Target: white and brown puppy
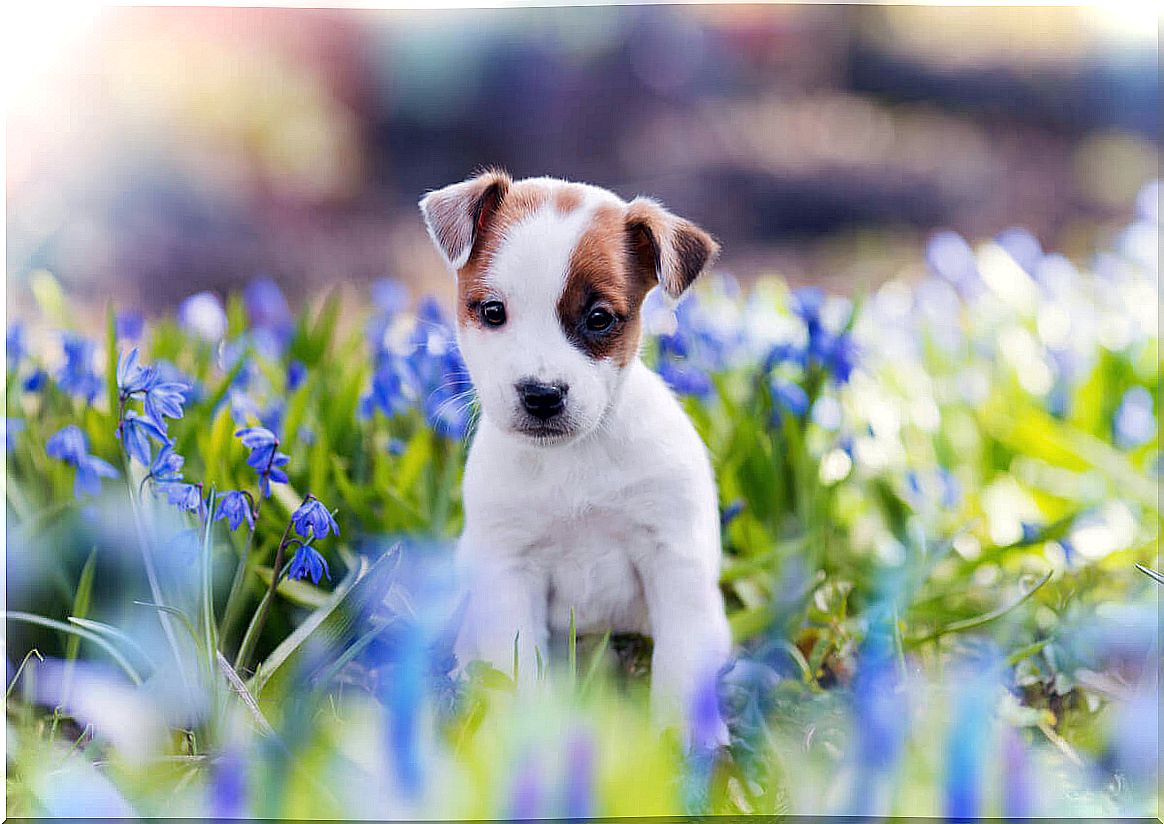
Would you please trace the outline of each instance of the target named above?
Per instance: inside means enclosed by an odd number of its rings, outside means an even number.
[[[605,189],[547,178],[513,181],[504,172],[492,171],[428,194],[419,203],[431,237],[457,278],[457,338],[480,402],[481,415],[463,479],[465,525],[457,558],[470,583],[469,606],[456,650],[462,663],[481,658],[506,673],[512,670],[516,646],[520,681],[534,678],[537,649],[546,656],[549,632],[566,632],[573,609],[578,633],[639,632],[654,637],[652,700],[657,719],[668,722],[690,706],[694,691],[726,662],[731,640],[718,582],[721,542],[714,478],[705,447],[671,391],[639,360],[640,308],[647,293],[657,286],[678,299],[719,250],[708,234],[646,198],[624,201]]]

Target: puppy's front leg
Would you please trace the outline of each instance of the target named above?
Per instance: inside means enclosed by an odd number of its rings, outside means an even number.
[[[456,652],[461,667],[476,659],[483,660],[507,675],[513,675],[516,647],[518,684],[524,687],[536,681],[538,650],[544,660],[547,656],[546,586],[543,578],[514,560],[477,561],[467,568],[469,603],[458,640]]]
[[[730,651],[730,632],[718,583],[718,564],[665,544],[640,566],[654,644],[651,691],[652,713],[657,723],[665,724],[682,718],[688,744],[727,744],[727,729],[720,719],[716,702],[703,700],[701,690],[714,690],[717,673],[726,662]]]

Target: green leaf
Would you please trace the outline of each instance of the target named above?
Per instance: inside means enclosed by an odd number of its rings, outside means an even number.
[[[397,567],[399,548],[393,548],[369,566],[365,559],[345,577],[325,604],[310,615],[261,663],[250,683],[251,691],[262,704],[270,696],[280,694],[284,685],[311,659],[329,660],[354,637],[361,620],[388,590],[388,584]]]
[[[89,612],[98,549],[94,546],[82,570],[72,608],[72,615],[74,619],[83,619],[87,617]],[[66,647],[65,660],[70,662],[76,659],[80,642],[80,636],[72,635],[68,640]]]
[[[17,611],[5,611],[5,619],[47,627],[71,635],[75,635],[96,645],[105,651],[136,685],[140,686],[143,682],[142,678],[135,668],[116,647],[100,635],[83,628],[33,614]]]

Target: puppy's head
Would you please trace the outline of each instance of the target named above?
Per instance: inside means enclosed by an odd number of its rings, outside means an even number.
[[[458,278],[458,339],[485,415],[500,428],[543,444],[568,441],[597,428],[620,387],[624,369],[636,358],[641,333],[639,312],[644,297],[656,285],[678,299],[719,250],[709,234],[645,198],[625,202],[602,188],[544,178],[514,181],[501,171],[492,171],[430,193],[419,204],[433,242]]]

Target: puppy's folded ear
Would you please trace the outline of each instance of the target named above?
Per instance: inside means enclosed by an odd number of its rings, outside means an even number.
[[[428,193],[419,203],[430,237],[450,267],[456,271],[467,263],[476,242],[492,218],[511,184],[509,175],[499,170],[490,170],[468,180]]]
[[[633,265],[642,277],[658,282],[669,296],[677,299],[716,257],[720,247],[709,234],[691,222],[674,215],[653,200],[639,197],[628,203],[626,223],[630,251]]]

